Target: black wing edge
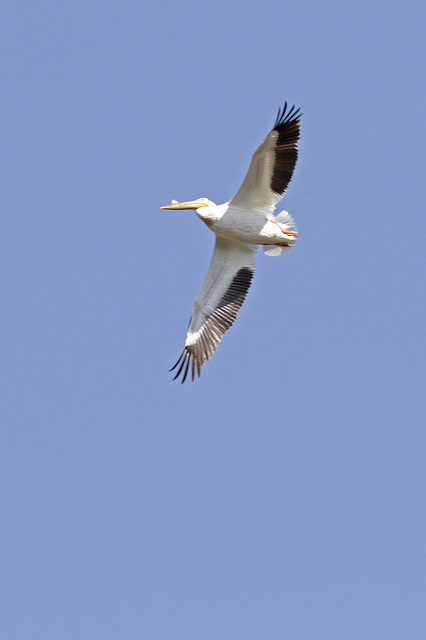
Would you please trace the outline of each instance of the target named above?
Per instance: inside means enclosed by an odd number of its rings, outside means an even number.
[[[178,360],[170,370],[179,369],[172,380],[176,380],[182,372],[181,385],[185,381],[191,365],[191,378],[194,382],[195,370],[200,378],[201,367],[210,359],[217,347],[218,342],[235,321],[238,313],[246,297],[255,271],[247,267],[243,267],[235,275],[228,289],[222,297],[216,309],[211,314],[201,329],[199,338],[195,344],[185,346]]]
[[[300,120],[301,116],[300,109],[293,106],[288,110],[286,101],[283,107],[279,109],[273,130],[277,132],[278,134],[275,144],[275,160],[273,172],[271,180],[271,187],[272,191],[282,197],[292,177],[298,156],[297,142],[300,136]]]

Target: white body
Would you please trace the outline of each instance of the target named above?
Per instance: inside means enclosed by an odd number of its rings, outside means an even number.
[[[291,229],[281,224],[275,217],[272,212],[248,211],[229,203],[217,205],[205,199],[201,199],[209,203],[207,207],[203,207],[196,209],[197,214],[217,236],[254,245],[273,245],[286,242],[292,247],[295,243],[295,234],[287,235],[286,231]]]

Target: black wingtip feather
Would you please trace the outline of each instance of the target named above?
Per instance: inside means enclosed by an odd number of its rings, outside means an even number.
[[[183,351],[180,356],[178,360],[173,366],[170,370],[169,368],[169,372],[171,372],[177,367],[181,360],[184,354],[184,351]]]
[[[274,126],[274,128],[280,123],[286,111],[287,107],[287,102],[285,101],[283,106],[282,108],[280,107],[278,108],[278,112]]]
[[[172,369],[169,371],[171,371],[176,368],[176,366],[180,364],[180,365],[177,372],[172,380],[176,380],[177,378],[180,374],[185,364],[187,356],[187,355],[184,349],[179,359]]]
[[[181,384],[183,384],[185,382],[188,372],[191,359],[189,354],[187,352],[186,357],[186,365],[182,380],[181,379]]]

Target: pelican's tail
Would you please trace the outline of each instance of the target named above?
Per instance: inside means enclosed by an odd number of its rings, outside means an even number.
[[[287,211],[284,210],[278,214],[275,218],[278,223],[290,231],[294,233],[297,233],[297,226],[293,218],[292,217]]]
[[[297,227],[295,222],[292,217],[287,211],[284,210],[275,217],[276,222],[282,227],[293,233],[297,233]],[[264,251],[267,256],[279,256],[285,252],[289,251],[290,247],[275,245],[264,245]]]
[[[287,251],[292,247],[286,247],[275,245],[264,245],[264,252],[268,257],[278,256]]]

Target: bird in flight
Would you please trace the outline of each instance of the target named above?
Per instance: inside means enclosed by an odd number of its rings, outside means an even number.
[[[297,234],[297,228],[290,214],[284,210],[274,217],[275,207],[282,198],[291,179],[298,156],[297,144],[300,131],[300,110],[294,106],[288,109],[286,102],[279,110],[273,129],[254,153],[246,176],[238,191],[230,201],[219,205],[206,198],[183,202],[174,201],[160,209],[177,210],[192,209],[217,236],[214,251],[207,275],[194,305],[183,351],[178,361],[171,370],[178,368],[174,380],[182,374],[182,384],[187,377],[189,370],[193,381],[196,372],[200,376],[201,367],[210,359],[223,335],[233,324],[249,290],[255,268],[255,253],[257,245],[263,245],[265,254],[269,256],[278,256],[295,245]]]

